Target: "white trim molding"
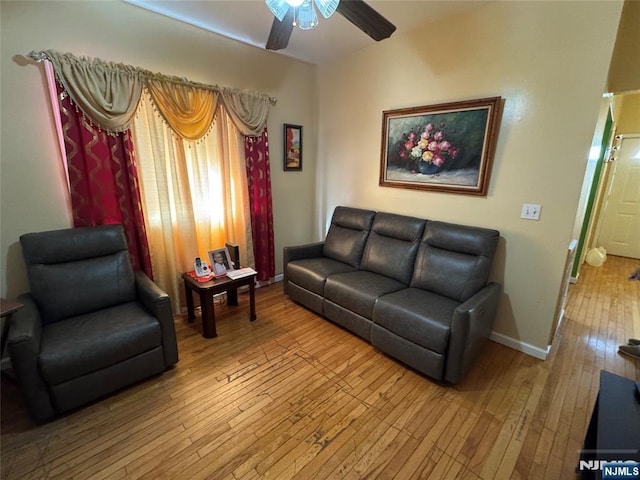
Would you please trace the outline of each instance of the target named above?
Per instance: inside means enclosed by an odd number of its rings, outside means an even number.
[[[501,344],[539,359],[545,361],[550,351],[551,346],[549,346],[545,349],[542,349],[512,338],[495,332],[492,332],[489,339]]]
[[[283,274],[279,274],[277,275],[276,275],[272,278],[268,280],[264,281],[258,281],[256,282],[256,286],[257,288],[270,285],[274,283],[283,281]]]

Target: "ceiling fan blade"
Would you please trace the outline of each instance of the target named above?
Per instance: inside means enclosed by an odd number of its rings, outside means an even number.
[[[294,8],[289,8],[289,10],[281,21],[274,17],[272,27],[265,48],[269,50],[278,50],[286,48],[288,45],[291,34],[292,34],[294,18]]]
[[[357,27],[373,39],[379,41],[389,37],[397,28],[384,17],[362,0],[341,0],[336,10]]]

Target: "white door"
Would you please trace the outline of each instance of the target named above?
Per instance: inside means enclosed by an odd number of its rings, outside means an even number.
[[[613,177],[604,213],[603,222],[600,234],[600,243],[606,250],[608,254],[640,259],[640,136],[622,136],[620,147],[616,155],[613,167]]]

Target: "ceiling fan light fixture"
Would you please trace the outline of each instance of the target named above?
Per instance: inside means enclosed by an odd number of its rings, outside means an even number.
[[[341,0],[315,0],[315,5],[320,12],[324,18],[328,19],[336,10]]]
[[[364,33],[376,41],[380,41],[390,37],[397,27],[369,5],[366,0],[347,0],[343,1],[337,0],[264,0],[275,17],[265,46],[266,50],[281,50],[287,48],[294,27],[298,26],[302,29],[311,29],[318,25],[318,17],[315,11],[316,7],[325,18],[332,16],[336,11]],[[299,6],[292,6],[293,2],[299,2]]]
[[[297,8],[295,25],[296,25],[303,30],[307,30],[315,28],[318,24],[318,18],[315,11],[313,4],[313,0],[303,0],[302,4]]]
[[[280,21],[282,21],[290,7],[289,3],[284,0],[265,0],[266,4],[274,16]]]
[[[316,6],[325,18],[329,18],[336,10],[341,0],[265,0],[266,4],[274,16],[281,22],[282,22],[290,8],[294,8],[293,19],[293,26],[297,26],[304,30],[315,28],[318,24],[318,17],[315,11]]]

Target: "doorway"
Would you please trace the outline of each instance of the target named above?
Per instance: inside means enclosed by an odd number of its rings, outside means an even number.
[[[632,139],[640,140],[640,90],[616,95],[604,95],[603,106],[592,146],[592,151],[598,151],[604,159],[603,167],[599,170],[587,168],[581,199],[582,209],[578,208],[573,238],[582,238],[583,244],[575,260],[571,281],[575,284],[578,280],[580,266],[584,263],[586,255],[590,249],[603,246],[603,232],[611,237],[615,243],[634,245],[640,249],[637,231],[637,222],[640,216],[637,210],[640,206],[640,159],[634,158],[638,151],[632,149],[636,146]],[[603,137],[606,121],[610,114],[613,120],[612,130],[615,135],[615,143],[608,142]],[[624,143],[621,139],[627,139],[625,151],[625,161],[629,163],[619,168],[620,150]],[[622,209],[627,203],[635,213],[626,214]],[[628,256],[615,248],[607,253]],[[612,229],[616,232],[610,234],[606,231]],[[617,201],[619,206],[612,207]],[[627,231],[623,232],[626,224]],[[631,158],[627,158],[628,151]]]
[[[618,135],[613,146],[611,159],[613,166],[611,173],[610,184],[605,201],[602,217],[602,225],[598,236],[601,244],[606,250],[611,255],[640,259],[640,135]]]

